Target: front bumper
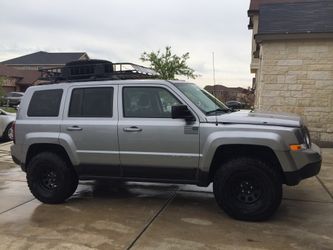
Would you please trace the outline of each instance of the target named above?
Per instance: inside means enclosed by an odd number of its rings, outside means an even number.
[[[320,172],[322,160],[321,152],[320,148],[316,145],[312,144],[311,148],[303,151],[300,154],[294,155],[294,160],[297,162],[302,163],[302,167],[295,171],[289,172],[284,172],[285,181],[285,185],[286,184],[291,186],[296,185],[302,180],[316,175]]]

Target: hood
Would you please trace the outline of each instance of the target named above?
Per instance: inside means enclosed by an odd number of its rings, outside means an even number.
[[[248,124],[261,125],[285,126],[288,127],[301,127],[303,124],[302,119],[298,116],[294,114],[286,113],[281,113],[265,112],[255,111],[244,110],[236,112],[230,113],[217,116],[217,121],[220,123]],[[216,122],[216,116],[207,116],[208,122]]]

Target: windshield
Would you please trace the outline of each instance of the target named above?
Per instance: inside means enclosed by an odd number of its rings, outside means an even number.
[[[196,85],[191,83],[174,83],[175,86],[188,98],[203,112],[207,115],[216,115],[216,113],[221,112],[225,113],[230,111],[230,109],[224,104],[208,92],[206,90],[202,89]]]

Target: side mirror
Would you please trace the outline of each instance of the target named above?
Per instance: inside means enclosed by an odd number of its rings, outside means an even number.
[[[187,121],[195,121],[195,117],[194,116],[191,112],[186,105],[181,105],[183,104],[179,105],[172,106],[172,119],[185,119]]]

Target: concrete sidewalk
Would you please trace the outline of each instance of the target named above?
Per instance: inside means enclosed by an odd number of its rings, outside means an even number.
[[[45,205],[34,199],[27,187],[24,173],[10,160],[9,149],[10,144],[2,144],[0,148],[0,249],[192,249],[329,249],[333,249],[333,149],[323,149],[324,157],[323,166],[319,176],[305,180],[299,186],[293,187],[284,186],[284,199],[276,215],[268,221],[260,223],[249,223],[233,220],[216,206],[211,187],[202,188],[186,185],[134,183],[95,182],[91,181],[81,182],[74,196],[66,204],[56,205]]]

